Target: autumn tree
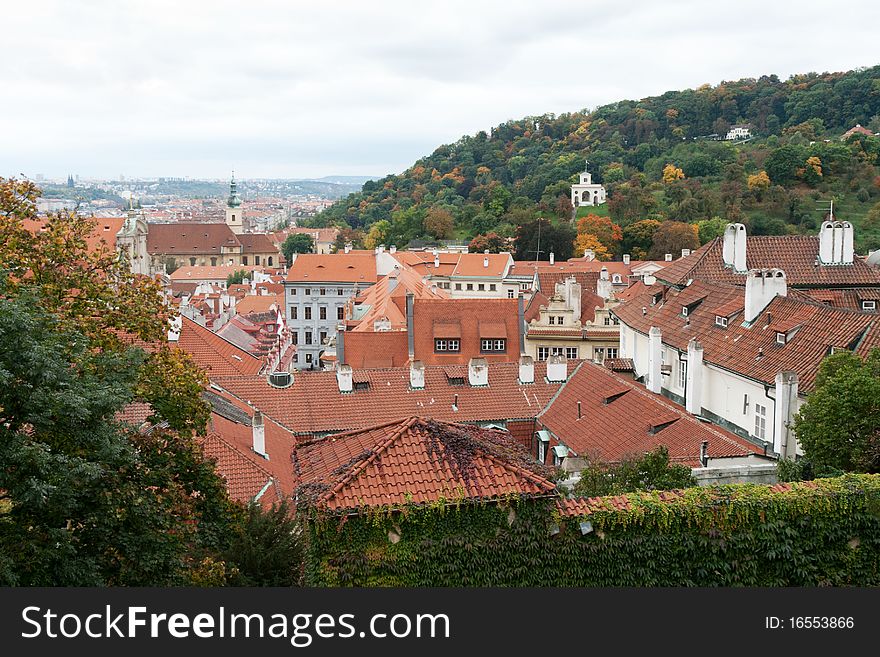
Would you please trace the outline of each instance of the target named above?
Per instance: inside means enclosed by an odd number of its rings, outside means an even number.
[[[454,217],[446,210],[436,206],[429,209],[424,220],[424,226],[425,232],[437,239],[446,239],[452,236],[454,227]]]
[[[384,244],[388,244],[391,232],[392,224],[387,220],[380,220],[373,224],[364,239],[363,244],[366,249],[374,249],[379,246]]]
[[[674,221],[666,221],[661,223],[654,234],[649,256],[653,260],[663,260],[666,254],[672,253],[674,258],[684,249],[696,250],[700,246],[695,225]]]
[[[492,253],[500,253],[508,248],[506,239],[493,232],[483,235],[478,235],[472,239],[468,246],[468,251],[472,253],[481,253],[485,251]]]
[[[574,257],[580,257],[584,255],[587,250],[592,251],[596,259],[606,261],[611,260],[611,255],[605,246],[596,235],[588,233],[578,233],[575,240]]]
[[[607,217],[603,217],[593,214],[588,214],[580,219],[577,224],[577,231],[578,235],[592,235],[603,246],[602,250],[609,258],[618,253],[623,234],[621,228]]]
[[[771,182],[767,172],[763,170],[756,174],[748,176],[747,181],[748,188],[755,196],[758,201],[761,201],[765,192],[769,189]]]
[[[353,249],[360,249],[364,248],[364,242],[365,236],[362,230],[350,228],[341,228],[334,241],[332,248],[333,252],[343,252],[346,244],[351,244]]]
[[[682,169],[672,164],[667,164],[663,170],[662,179],[665,184],[670,184],[678,180],[684,179],[685,175]]]

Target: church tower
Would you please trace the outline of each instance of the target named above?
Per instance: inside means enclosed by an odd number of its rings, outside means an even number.
[[[227,202],[225,221],[235,235],[243,233],[243,223],[244,215],[241,198],[238,194],[233,172],[230,184],[230,193]]]
[[[143,275],[151,275],[150,259],[147,250],[147,243],[149,226],[142,213],[130,207],[126,220],[115,237],[117,250],[124,253],[132,273]]]

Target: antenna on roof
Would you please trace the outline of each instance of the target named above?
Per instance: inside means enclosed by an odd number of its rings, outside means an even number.
[[[532,251],[528,251],[535,253],[535,259],[536,261],[540,259],[540,254],[544,251],[540,250],[541,230],[541,224],[543,220],[543,217],[538,217],[537,222],[538,220],[538,234],[537,245],[536,250]]]

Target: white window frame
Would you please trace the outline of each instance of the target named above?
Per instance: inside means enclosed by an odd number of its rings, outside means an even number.
[[[435,339],[435,352],[445,353],[450,352],[452,353],[460,351],[460,339]]]
[[[872,300],[862,300],[862,311],[876,311],[876,301]]]
[[[728,321],[727,317],[716,315],[715,320],[715,324],[720,327],[725,328],[728,326]]]
[[[787,338],[786,339],[786,334],[781,332],[776,332],[776,344],[781,345],[782,345],[786,344]]]
[[[567,359],[578,359],[578,347],[565,347],[565,354]]]
[[[506,351],[506,339],[489,339],[483,338],[481,341],[481,352],[502,352]]]
[[[687,369],[687,361],[680,360],[679,363],[678,373],[679,377],[679,384],[683,389],[686,385]]]
[[[618,348],[614,347],[610,347],[606,348],[606,358],[610,358],[613,359],[618,357]]]
[[[549,351],[550,348],[547,346],[540,346],[537,348],[538,360],[540,361],[544,361],[548,360],[550,354]]]
[[[766,415],[767,407],[756,403],[755,406],[755,429],[754,436],[762,440],[766,440]]]

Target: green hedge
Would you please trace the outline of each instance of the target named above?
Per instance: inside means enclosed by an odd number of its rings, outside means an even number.
[[[499,503],[460,503],[368,512],[350,517],[313,514],[308,524],[307,584],[319,586],[758,586],[880,585],[880,475],[848,475],[838,478],[791,484],[789,490],[748,484],[688,489],[672,500],[667,493],[635,493],[626,496],[630,508],[619,510],[614,504],[623,498],[595,498],[590,514],[581,518],[560,517],[555,499],[509,499]],[[589,519],[593,530],[582,535],[579,521]]]

